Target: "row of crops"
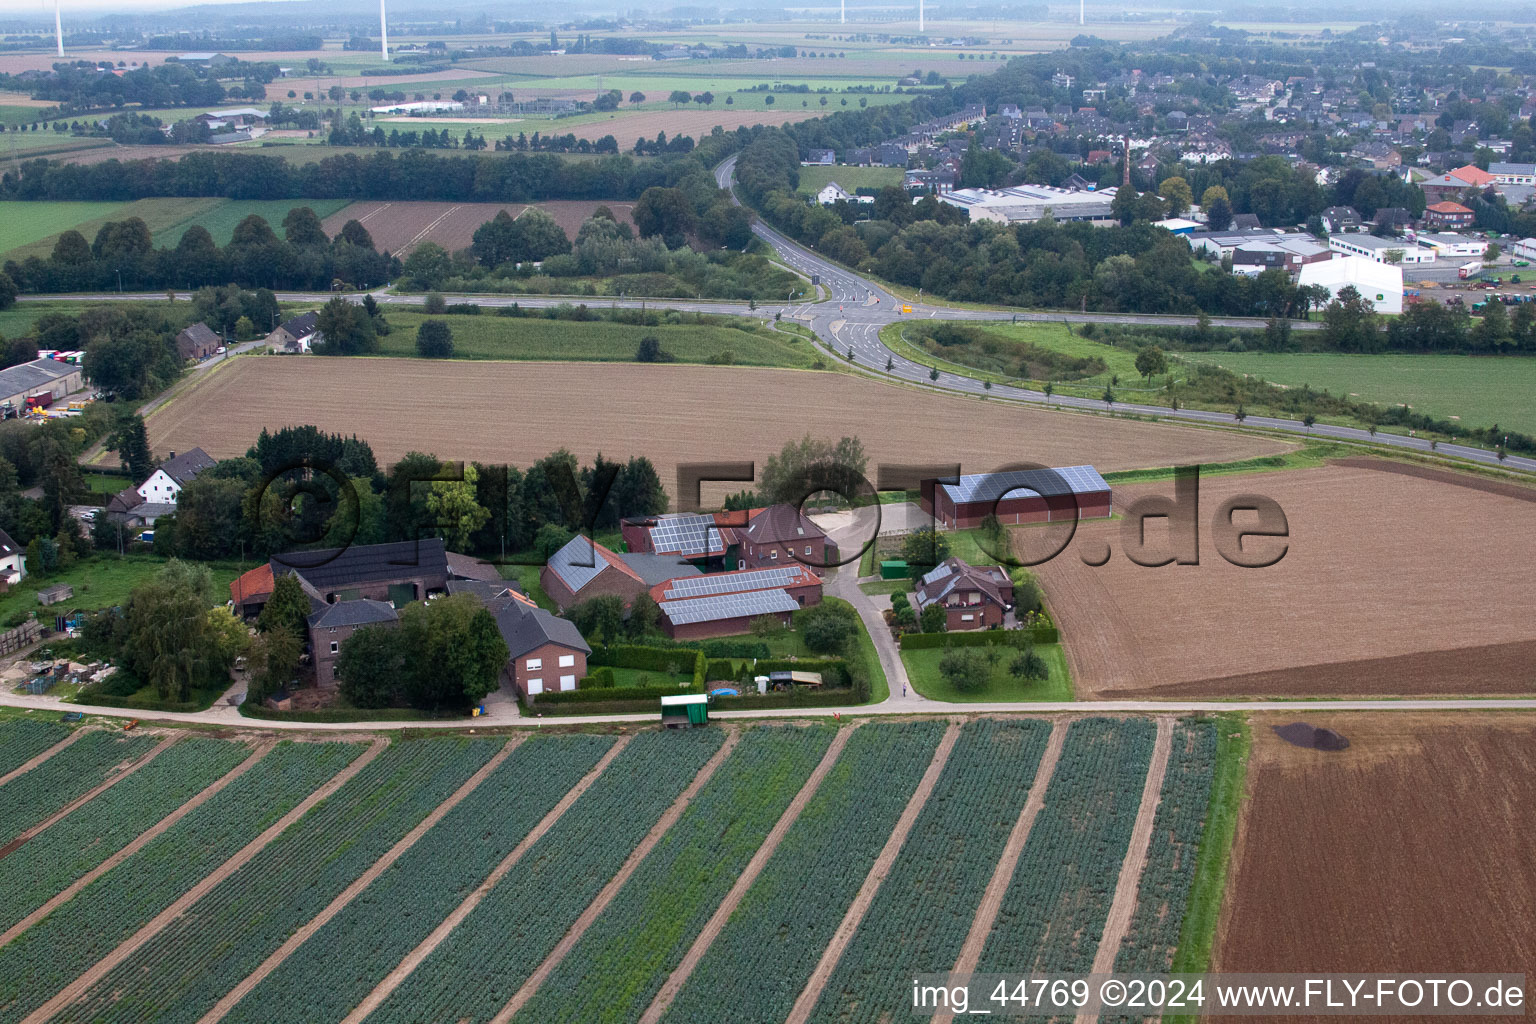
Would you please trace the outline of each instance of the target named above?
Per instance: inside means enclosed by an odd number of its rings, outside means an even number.
[[[330,1022],[343,1020],[396,965],[460,904],[599,760],[615,741],[609,737],[573,735],[531,738],[517,749],[387,870],[238,1003],[226,1020],[231,1024],[269,1024],[274,1021]]]
[[[328,798],[110,972],[55,1019],[62,1022],[193,1024],[295,931],[315,915],[498,752],[505,739],[408,740],[391,745]]]
[[[894,865],[837,966],[810,1018],[814,1022],[869,1024],[903,1018],[910,1010],[910,978],[920,973],[947,971],[956,961],[983,894],[1027,798],[1052,728],[1046,722],[983,720],[969,722]]]
[[[16,770],[34,757],[67,738],[70,732],[66,727],[57,723],[31,719],[12,719],[0,723],[0,777]]]
[[[122,863],[107,872],[0,951],[0,1024],[17,1024],[157,915],[357,757],[364,748],[354,744],[282,743],[265,756],[255,766]]]
[[[929,764],[945,728],[941,722],[865,725],[854,732],[839,757],[662,1019],[668,1023],[729,1020],[738,1024],[767,1024],[784,1020],[815,967]]]
[[[202,738],[181,739],[130,776],[93,799],[0,860],[0,930],[9,928],[114,854],[249,756],[251,748],[243,744]]]
[[[748,730],[738,745],[597,920],[513,1020],[523,1024],[606,1024],[637,1020],[814,769],[832,739],[832,730],[824,727],[759,727]]]
[[[155,737],[100,730],[91,732],[37,766],[0,786],[0,846],[40,823],[105,780],[110,770],[145,754],[159,741]]]
[[[637,735],[593,784],[525,855],[519,864],[367,1020],[372,1024],[482,1024],[497,1014],[508,1002],[723,742],[722,730],[700,729],[677,733],[650,732]]]
[[[1217,745],[1217,725],[1212,720],[1185,720],[1176,727],[1146,862],[1140,877],[1136,909],[1115,961],[1116,972],[1164,973],[1170,970],[1177,947],[1206,820]]]
[[[1087,974],[1091,968],[1138,810],[1155,739],[1155,728],[1151,720],[1091,718],[1073,721],[1046,794],[1044,806],[1035,819],[977,967],[979,973],[1048,973]]]

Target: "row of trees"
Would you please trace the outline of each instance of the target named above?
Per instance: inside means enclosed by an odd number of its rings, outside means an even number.
[[[195,224],[188,228],[173,247],[156,248],[148,225],[139,217],[104,224],[89,243],[77,229],[62,232],[47,259],[32,256],[21,262],[7,261],[4,272],[24,291],[39,292],[190,288],[228,282],[260,288],[329,288],[337,279],[351,286],[370,287],[384,283],[399,273],[399,261],[375,249],[369,232],[356,220],[348,221],[334,241],[326,234],[317,215],[308,207],[295,207],[284,217],[281,239],[263,217],[252,213],[237,225],[228,244],[220,248],[206,228]]]

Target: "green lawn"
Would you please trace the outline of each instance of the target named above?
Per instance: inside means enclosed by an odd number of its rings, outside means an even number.
[[[1494,423],[1527,433],[1536,433],[1536,357],[1447,355],[1212,352],[1182,354],[1182,358],[1211,362],[1237,373],[1261,377],[1266,381],[1291,387],[1306,386],[1387,406],[1406,403],[1417,411],[1438,417],[1459,418],[1467,426],[1488,426]]]
[[[632,361],[642,338],[654,335],[679,363],[708,363],[728,353],[732,364],[773,367],[810,368],[819,358],[809,343],[755,324],[748,331],[728,326],[683,324],[648,327],[602,321],[577,322],[489,315],[471,316],[444,316],[454,334],[455,358],[468,359],[594,361],[613,362]],[[385,313],[393,331],[380,339],[382,355],[415,356],[415,335],[426,314],[389,306]]]
[[[616,687],[683,686],[691,685],[693,681],[693,674],[669,674],[665,672],[625,668],[610,668],[614,675]],[[690,660],[681,653],[678,659],[680,663]]]
[[[946,680],[938,669],[945,649],[902,650],[901,657],[911,682],[918,692],[929,699],[960,702],[1016,701],[1069,701],[1074,699],[1072,683],[1061,646],[1057,644],[1035,646],[1049,668],[1049,679],[1042,681],[1024,682],[1015,678],[1008,669],[1015,654],[1015,649],[1002,645],[992,648],[982,647],[975,650],[996,650],[999,655],[986,686],[978,692],[961,692]]]
[[[890,595],[900,592],[906,592],[912,590],[913,582],[909,579],[893,579],[859,584],[861,590],[867,595]]]
[[[772,659],[793,658],[817,659],[825,656],[808,650],[804,644],[802,634],[797,630],[782,630],[767,637],[744,635],[721,639],[748,642],[763,642],[768,646]],[[863,663],[871,681],[871,703],[879,703],[889,697],[889,684],[874,647],[873,641],[862,625],[862,620],[858,620],[860,627],[856,635],[858,650],[857,660]],[[851,606],[837,598],[824,597],[823,602],[843,605],[851,610]]]
[[[19,612],[38,611],[46,622],[52,615],[73,610],[95,611],[124,604],[132,589],[148,581],[165,565],[165,560],[147,555],[131,555],[120,558],[109,554],[99,554],[68,569],[45,577],[30,576],[0,597],[0,622],[6,621]],[[74,597],[46,608],[36,602],[36,591],[60,583],[70,584],[74,589]],[[218,593],[226,598],[228,584],[241,572],[237,567],[227,564],[210,566]]]
[[[153,236],[160,236],[230,201],[215,197],[194,197],[190,198],[147,198],[116,206],[71,226],[91,242],[106,222],[126,220],[135,217],[142,219]],[[13,250],[9,258],[20,260],[34,255],[44,259],[50,255],[59,233],[55,233]]]
[[[93,494],[100,495],[114,495],[121,491],[133,482],[127,477],[119,474],[107,474],[90,472],[82,474],[87,490]]]
[[[798,191],[803,194],[812,195],[829,183],[834,181],[846,191],[856,194],[859,188],[878,189],[885,186],[901,186],[905,173],[901,168],[834,166],[808,166],[799,168],[799,180]]]
[[[92,219],[105,217],[130,204],[113,202],[0,201],[0,254],[9,255],[13,250],[58,234]]]
[[[279,237],[283,236],[282,222],[291,209],[308,206],[321,220],[352,202],[347,199],[301,199],[297,200],[222,200],[195,216],[159,230],[152,239],[157,247],[174,247],[188,228],[197,224],[207,229],[217,245],[223,246],[228,244],[237,225],[248,216],[254,214],[263,217]]]

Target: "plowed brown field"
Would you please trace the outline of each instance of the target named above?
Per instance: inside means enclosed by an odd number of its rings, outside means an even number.
[[[331,236],[338,234],[347,221],[357,219],[369,232],[376,248],[403,257],[423,241],[431,241],[452,252],[470,246],[475,230],[505,208],[514,218],[526,208],[518,204],[479,203],[361,201],[349,205],[322,221],[322,228]]]
[[[416,449],[451,458],[523,465],[565,446],[586,461],[599,451],[611,459],[644,454],[652,459],[669,491],[673,491],[679,462],[763,461],[791,439],[858,434],[869,453],[871,477],[877,463],[962,462],[967,471],[981,471],[1025,458],[1048,464],[1095,463],[1105,470],[1254,457],[1285,451],[1287,442],[1227,432],[1021,408],[894,387],[841,373],[635,364],[519,363],[252,356],[211,373],[149,417],[150,440],[157,451],[201,446],[217,458],[243,454],[262,429],[307,423],[367,439],[383,463]]]
[[[1536,972],[1536,858],[1531,855],[1529,823],[1536,819],[1536,725],[1529,716],[1506,714],[1443,715],[1386,713],[1371,715],[1311,715],[1305,721],[1337,730],[1352,742],[1347,750],[1330,753],[1289,746],[1269,729],[1298,719],[1260,716],[1255,722],[1253,753],[1247,772],[1247,792],[1211,970],[1226,972]]]
[[[1449,474],[1434,478],[1369,468],[1370,459],[1301,471],[1208,478],[1201,483],[1200,565],[1143,568],[1124,557],[1122,523],[1096,523],[1082,527],[1066,554],[1040,567],[1049,602],[1062,628],[1079,694],[1108,697],[1266,696],[1531,693],[1536,690],[1536,586],[1532,587],[1528,542],[1536,528],[1536,508],[1527,492],[1499,493],[1476,478]],[[1224,498],[1248,492],[1277,500],[1289,518],[1289,551],[1276,566],[1257,569],[1236,568],[1220,557],[1212,541],[1210,519]],[[1117,488],[1114,501],[1121,513],[1141,494],[1172,492],[1171,483]],[[1107,544],[1115,550],[1106,566],[1085,566],[1079,553]]]

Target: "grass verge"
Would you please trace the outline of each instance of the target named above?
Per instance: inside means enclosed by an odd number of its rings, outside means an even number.
[[[1071,678],[1061,646],[1057,644],[1039,644],[1034,649],[1045,661],[1049,669],[1049,677],[1044,681],[1022,682],[1011,675],[1008,664],[1016,652],[1007,646],[974,648],[982,651],[996,649],[1000,656],[985,687],[977,692],[963,692],[947,681],[939,671],[939,663],[945,652],[944,648],[902,650],[900,655],[912,685],[921,695],[933,700],[969,703],[998,702],[1070,701],[1074,699]]]

